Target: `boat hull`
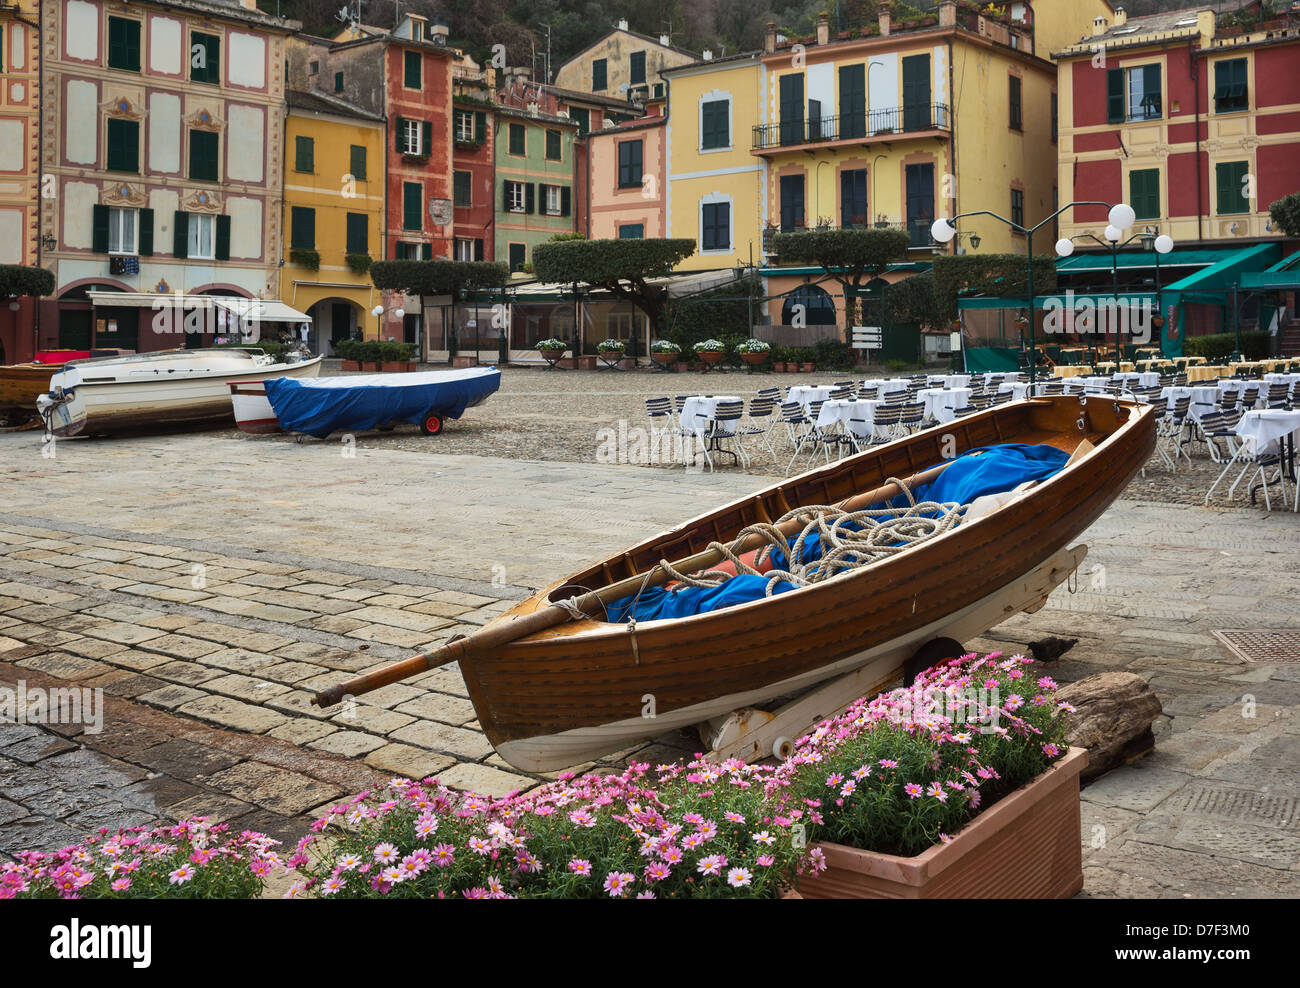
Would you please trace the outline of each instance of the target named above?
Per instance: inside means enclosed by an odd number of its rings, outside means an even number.
[[[237,427],[245,433],[262,435],[284,432],[266,395],[264,381],[236,381],[228,384],[233,412]]]
[[[570,622],[501,646],[465,651],[459,662],[478,716],[489,739],[506,760],[534,772],[564,767],[742,705],[756,703],[878,661],[882,679],[955,616],[1006,590],[1066,547],[1104,511],[1148,458],[1154,446],[1154,421],[1148,407],[1072,397],[1017,402],[931,429],[798,477],[695,519],[531,597],[497,620],[506,621],[576,592],[575,587],[597,588],[646,570],[662,558],[681,558],[705,549],[712,540],[728,541],[748,523],[773,519],[799,504],[828,504],[913,474],[964,450],[1003,442],[1048,443],[1072,450],[1085,437],[1097,448],[1004,509],[963,525],[885,561],[798,591],[688,618],[617,625],[591,620]],[[963,633],[967,638],[1001,621],[1005,615]]]
[[[42,364],[28,363],[0,367],[0,411],[21,410],[35,414],[36,403],[39,396],[49,391],[52,376],[64,367],[60,364]]]

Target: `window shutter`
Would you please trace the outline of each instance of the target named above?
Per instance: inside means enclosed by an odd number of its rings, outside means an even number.
[[[432,123],[426,120],[421,122],[422,135],[421,148],[421,153],[426,156],[431,156],[431,152],[433,144],[432,139]]]
[[[1161,71],[1159,63],[1145,66],[1143,72],[1143,89],[1145,97],[1151,100],[1157,115],[1163,115]]]
[[[350,170],[354,180],[358,181],[362,181],[366,180],[366,147],[353,145],[350,148]]]
[[[432,260],[432,244],[427,242],[420,245],[420,255],[422,260]]]
[[[474,241],[474,259],[481,262],[484,258],[484,242],[482,238],[476,238]]]
[[[207,81],[219,84],[221,80],[220,61],[220,50],[221,44],[220,37],[214,35],[206,38],[205,43],[207,54]]]
[[[109,206],[96,204],[92,208],[92,248],[95,253],[106,254],[109,249]]]
[[[405,127],[406,120],[399,116],[396,119],[396,131],[395,149],[398,153],[402,153],[405,149],[404,143]]]
[[[1122,122],[1125,118],[1124,93],[1124,81],[1123,70],[1118,68],[1112,68],[1107,70],[1107,120],[1111,123]]]
[[[152,256],[154,252],[154,210],[149,208],[141,208],[138,214],[138,254],[142,256]]]
[[[571,212],[571,189],[568,187],[562,187],[560,193],[560,214],[563,216],[569,216]]]
[[[177,258],[186,258],[188,254],[188,214],[183,211],[176,211],[174,215],[173,234],[173,256]]]
[[[508,181],[503,181],[502,189],[503,193],[502,200],[502,207],[504,211],[508,211],[511,207],[510,189],[511,183]]]
[[[525,213],[532,214],[535,208],[535,189],[533,183],[524,183],[525,193]]]
[[[137,21],[131,20],[127,22],[125,41],[125,53],[128,66],[138,71],[141,65],[140,56],[140,32],[141,24]]]
[[[217,215],[215,219],[215,232],[214,255],[216,260],[229,260],[230,254],[230,240],[231,218],[227,215]]]
[[[474,116],[474,133],[476,142],[480,143],[484,143],[486,139],[486,115],[485,111],[475,111]]]

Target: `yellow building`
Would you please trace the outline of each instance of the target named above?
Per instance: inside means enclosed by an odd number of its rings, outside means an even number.
[[[699,56],[694,52],[672,45],[668,35],[661,35],[658,39],[628,29],[628,22],[623,20],[613,29],[556,69],[553,82],[557,87],[635,101],[639,104],[664,98],[664,84],[660,76],[661,72],[670,68],[694,62]],[[631,108],[634,116],[640,110],[638,106]]]
[[[312,348],[327,355],[333,352],[332,341],[352,337],[360,327],[368,339],[378,337],[378,322],[369,312],[380,301],[368,274],[370,261],[383,259],[385,158],[384,119],[329,94],[287,91],[286,150],[284,204],[287,255],[281,273],[281,298],[289,305],[312,316]]]
[[[38,113],[40,102],[38,4],[33,0],[18,0],[0,7],[0,203],[0,265],[38,265],[42,260],[39,238],[39,205],[41,191],[38,187],[40,139]],[[22,297],[0,307],[0,363],[31,359],[35,345],[34,332],[35,300]]]
[[[678,267],[681,271],[718,269],[762,261],[764,219],[767,214],[766,160],[751,153],[751,135],[759,121],[763,70],[760,52],[717,58],[710,58],[664,71],[670,108],[666,136],[666,237],[696,239],[696,252]]]

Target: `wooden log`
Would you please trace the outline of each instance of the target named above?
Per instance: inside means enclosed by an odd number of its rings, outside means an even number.
[[[1162,712],[1161,703],[1147,682],[1141,676],[1126,672],[1112,671],[1086,677],[1057,690],[1056,700],[1070,703],[1076,710],[1063,713],[1067,727],[1066,739],[1069,745],[1089,749],[1089,762],[1081,778],[1088,781],[1141,757],[1155,745],[1150,725]]]

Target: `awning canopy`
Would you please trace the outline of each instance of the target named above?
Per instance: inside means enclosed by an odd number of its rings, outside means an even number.
[[[235,296],[189,295],[178,293],[137,293],[93,290],[86,293],[95,306],[162,309],[166,306],[176,306],[186,309],[208,310],[214,307],[227,311],[253,322],[275,322],[312,323],[311,317],[278,300],[252,299]]]
[[[254,300],[238,298],[212,297],[212,301],[215,306],[240,316],[247,321],[256,322],[277,322],[312,323],[311,317],[278,300]]]
[[[1173,251],[1166,255],[1159,255],[1154,251],[1133,251],[1117,252],[1115,256],[1115,267],[1120,270],[1154,268],[1158,256],[1160,268],[1203,267],[1216,263],[1224,258],[1237,252],[1237,249],[1189,249]],[[1068,274],[1098,271],[1110,271],[1113,265],[1110,252],[1089,252],[1057,260],[1056,267],[1058,274]]]

